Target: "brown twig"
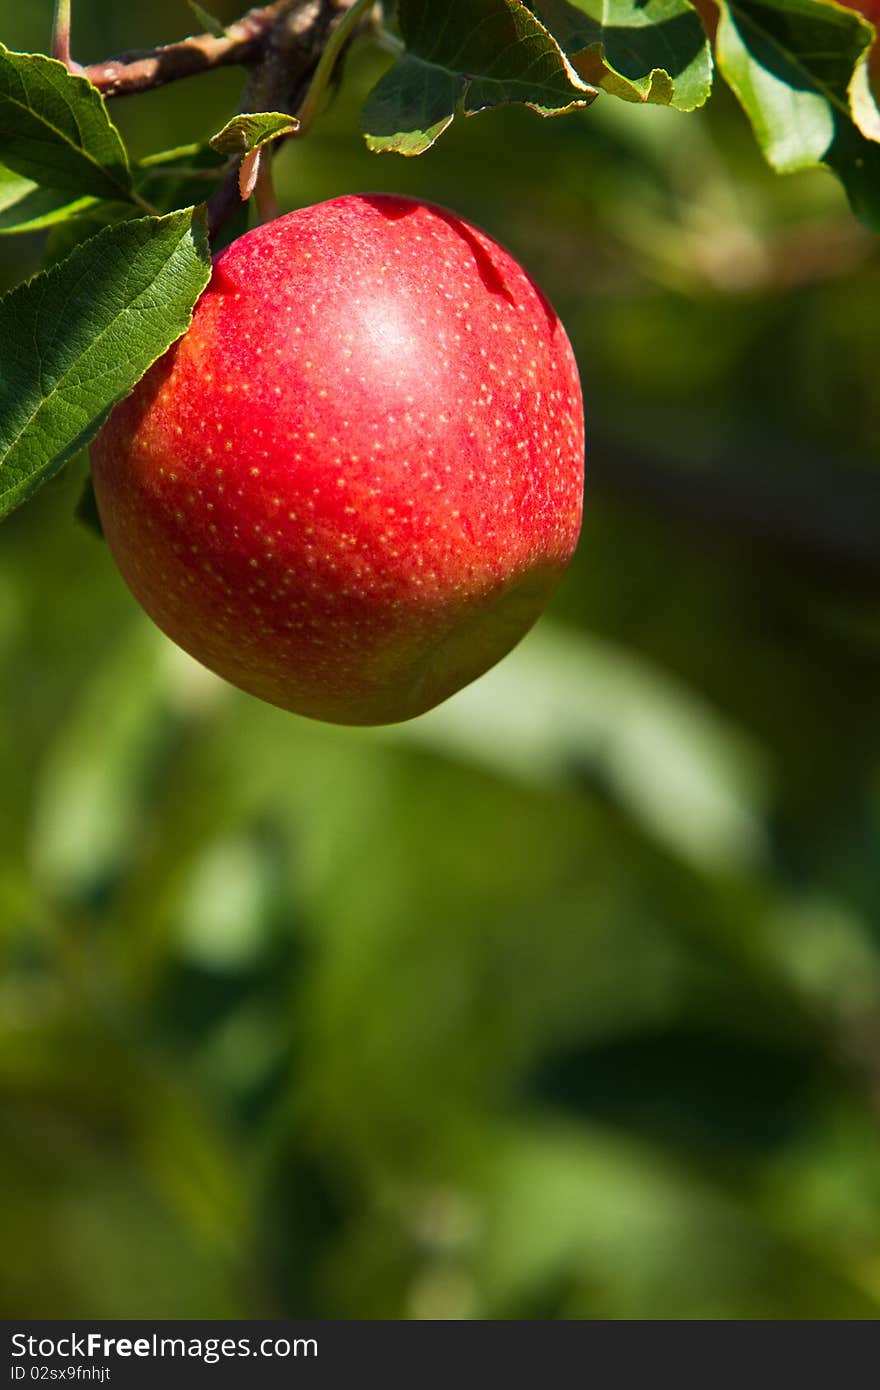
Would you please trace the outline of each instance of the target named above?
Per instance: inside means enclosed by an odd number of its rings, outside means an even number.
[[[305,100],[323,54],[350,11],[361,8],[365,0],[276,0],[252,9],[226,28],[222,36],[202,34],[150,50],[132,52],[83,68],[84,75],[108,98],[141,93],[221,66],[238,65],[250,70],[240,109],[244,111],[274,110],[296,113]],[[240,201],[239,168],[237,163],[208,203],[209,231],[214,234],[231,215]],[[266,151],[263,201],[268,206],[269,155]]]
[[[227,28],[222,36],[202,34],[150,50],[141,50],[124,53],[114,58],[87,66],[84,71],[89,80],[107,97],[133,95],[221,66],[250,64],[256,60],[276,25],[296,6],[296,0],[276,0],[269,4],[252,9]]]
[[[292,6],[288,3],[287,12],[271,25],[259,50],[259,61],[252,64],[251,75],[243,96],[241,109],[245,111],[271,110],[295,113],[302,104],[330,35],[351,6],[354,0],[299,0]],[[237,164],[208,203],[209,234],[213,235],[233,213],[240,200],[239,170]]]

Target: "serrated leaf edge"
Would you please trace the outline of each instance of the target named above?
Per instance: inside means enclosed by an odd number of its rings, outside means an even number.
[[[131,201],[132,184],[131,177],[131,166],[126,146],[118,129],[109,116],[102,94],[98,90],[88,79],[70,71],[60,62],[43,54],[20,52],[8,48],[0,41],[0,58],[5,56],[36,59],[60,69],[68,79],[85,87],[89,93],[94,93],[98,98],[104,110],[108,125],[119,141],[120,150],[124,163],[124,167],[129,176],[128,184],[120,184],[107,168],[97,160],[84,148],[74,145],[66,135],[45,118],[44,123],[63,143],[76,152],[79,157],[83,157],[111,183],[124,193],[126,201]],[[20,106],[21,102],[14,102]],[[22,108],[28,110],[33,108]]]
[[[52,462],[46,472],[34,478],[32,487],[27,487],[10,509],[4,505],[4,500],[16,487],[0,488],[0,522],[25,501],[95,437],[111,410],[135,388],[136,382],[125,391],[119,393],[107,406],[93,425],[86,426]],[[181,235],[171,255],[175,254],[188,235],[193,234],[198,249],[205,253],[206,265],[210,265],[210,248],[207,230],[207,214],[204,206],[173,211],[160,217],[150,217],[133,220],[158,224],[180,218],[189,211],[193,214],[181,229]],[[72,251],[68,257],[46,270],[40,271],[15,286],[0,298],[7,305],[41,279],[46,284],[84,254],[99,241],[113,235],[116,230],[116,226],[107,226]],[[36,408],[0,456],[0,469],[52,395],[43,395]],[[173,343],[187,331],[196,303],[187,314],[183,329],[164,348],[159,350],[143,370],[139,380]],[[100,333],[92,345],[101,339]]]

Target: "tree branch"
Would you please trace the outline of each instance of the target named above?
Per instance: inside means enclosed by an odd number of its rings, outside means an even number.
[[[355,0],[297,0],[292,6],[288,0],[286,11],[276,15],[258,50],[259,57],[251,60],[251,73],[243,97],[241,109],[247,111],[273,110],[296,113],[306,96],[322,54],[335,27],[344,21]],[[212,237],[234,211],[240,200],[239,172],[237,164],[208,203],[209,233]],[[269,161],[279,142],[263,153],[263,161]]]
[[[124,53],[115,58],[87,66],[83,74],[107,97],[133,95],[221,66],[250,64],[257,60],[275,26],[289,12],[299,7],[296,0],[276,0],[269,4],[252,9],[227,28],[221,37],[208,34],[197,35],[158,48]]]
[[[250,70],[240,110],[249,111],[274,110],[296,113],[307,98],[323,56],[328,69],[334,65],[355,21],[367,10],[367,0],[278,0],[250,10],[220,35],[202,34],[150,50],[126,53],[83,69],[84,74],[106,98],[137,94],[220,66],[241,65]],[[213,235],[234,211],[240,199],[238,163],[208,203],[209,232]],[[268,184],[270,151],[266,150],[261,161],[264,166],[263,194]]]

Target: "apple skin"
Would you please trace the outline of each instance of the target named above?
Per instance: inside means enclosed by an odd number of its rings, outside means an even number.
[[[91,449],[94,486],[104,534],[127,585],[159,627],[197,660],[235,685],[277,706],[330,722],[364,725],[404,721],[429,709],[487,670],[515,645],[543,610],[576,545],[582,513],[584,435],[580,381],[567,336],[552,308],[517,262],[488,236],[445,210],[397,196],[347,196],[291,213],[245,234],[219,254],[189,329],[112,413]]]

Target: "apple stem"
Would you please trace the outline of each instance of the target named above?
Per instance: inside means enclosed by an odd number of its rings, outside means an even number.
[[[300,137],[306,134],[317,116],[326,90],[342,50],[365,13],[374,6],[375,0],[355,0],[333,31],[323,51],[304,99],[297,113],[300,124],[295,136]]]

